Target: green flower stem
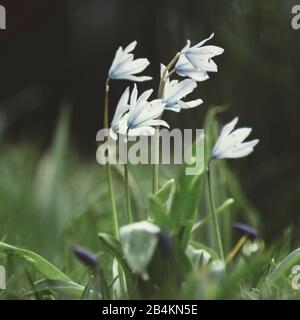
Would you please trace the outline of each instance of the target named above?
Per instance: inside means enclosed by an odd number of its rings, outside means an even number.
[[[107,128],[108,130],[109,124],[109,100],[109,94],[110,86],[109,84],[110,80],[111,79],[107,78],[105,84],[105,92],[104,109],[104,128]]]
[[[112,211],[112,217],[113,233],[116,239],[119,239],[119,228],[118,217],[116,207],[114,192],[112,180],[111,166],[108,162],[106,165],[107,176],[107,180],[109,192],[109,199]]]
[[[154,151],[153,178],[153,194],[154,194],[158,191],[159,185],[159,158],[160,156],[159,151],[160,153],[159,129],[157,128],[155,132],[154,141]],[[164,71],[160,80],[158,91],[158,95],[157,98],[162,100],[166,79],[172,74],[167,75],[168,72],[176,62],[180,55],[180,52],[178,52],[166,67]],[[175,70],[170,71],[173,73],[174,71]]]
[[[212,215],[214,230],[219,257],[223,260],[224,260],[224,253],[223,249],[221,235],[218,220],[217,214],[216,212],[214,200],[212,192],[211,172],[211,160],[209,160],[207,173],[208,185],[209,196],[211,209],[212,211]]]
[[[160,149],[159,142],[159,129],[157,129],[155,130],[154,143],[154,153],[153,176],[153,189],[152,191],[154,195],[158,190],[159,186],[158,182],[159,180],[159,147]]]
[[[106,166],[106,170],[108,187],[109,195],[109,199],[112,211],[112,218],[113,234],[117,240],[118,238],[119,240],[119,228],[118,217],[116,207],[114,192],[112,178],[111,166],[107,161]],[[109,104],[109,78],[107,78],[105,84],[105,91],[104,112],[104,128],[108,130],[109,124],[108,116],[109,112],[108,108]]]
[[[115,200],[112,177],[111,167],[109,163],[107,161],[106,166],[106,170],[108,187],[109,195],[109,199],[112,211],[112,218],[113,234],[116,239],[119,240],[119,226],[118,217]],[[108,129],[109,127],[109,92],[110,88],[109,83],[110,79],[108,78],[107,77],[105,84],[105,89],[104,112],[104,128]],[[119,272],[121,290],[125,297],[127,296],[126,288],[127,288],[125,276],[123,269],[120,264],[119,266],[118,264],[118,274]]]
[[[129,224],[133,222],[132,216],[131,205],[131,200],[130,191],[129,180],[128,165],[127,162],[124,166],[124,170],[125,184],[126,202],[127,214],[127,221]]]

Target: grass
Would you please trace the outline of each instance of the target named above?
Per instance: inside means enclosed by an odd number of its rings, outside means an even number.
[[[294,266],[300,264],[300,251],[291,244],[291,229],[284,230],[278,241],[268,246],[263,241],[263,226],[259,214],[241,189],[237,178],[225,161],[214,162],[211,176],[225,256],[229,253],[239,239],[232,226],[235,221],[242,221],[258,228],[262,238],[254,243],[248,240],[240,251],[226,266],[219,260],[213,231],[205,169],[194,176],[186,176],[182,168],[170,167],[161,171],[160,180],[161,189],[152,197],[151,192],[151,167],[139,166],[133,170],[129,167],[129,181],[132,197],[132,208],[135,221],[149,220],[160,227],[160,233],[151,233],[145,228],[138,230],[128,230],[119,241],[113,237],[105,169],[93,161],[82,160],[68,146],[68,112],[63,111],[51,147],[41,155],[37,148],[27,144],[12,145],[1,142],[0,167],[0,264],[5,266],[7,274],[7,290],[0,291],[0,299],[104,299],[109,298],[150,299],[154,298],[195,299],[300,299],[299,291],[292,288],[291,272]],[[116,166],[112,168],[118,210],[121,226],[126,222],[126,206],[123,188],[123,168]],[[78,244],[97,254],[100,267],[94,270],[79,262],[73,253],[73,247]],[[216,116],[219,108],[209,110],[204,124],[206,135],[206,150],[210,150],[218,131]]]

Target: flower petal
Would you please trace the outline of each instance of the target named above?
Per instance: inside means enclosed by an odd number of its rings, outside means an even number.
[[[134,115],[134,119],[131,119],[127,122],[131,122],[129,126],[137,127],[141,125],[143,123],[149,120],[157,118],[161,115],[165,107],[165,104],[159,99],[155,100],[152,101],[152,102],[145,105],[143,111],[138,114]]]
[[[130,91],[129,87],[127,87],[120,98],[118,103],[116,109],[113,119],[111,123],[111,127],[115,126],[120,119],[123,115],[123,114],[129,110],[128,102],[129,98]]]
[[[122,80],[139,81],[145,81],[153,78],[147,77],[134,77],[134,75],[143,71],[149,64],[148,59],[144,58],[134,60],[134,55],[130,52],[134,50],[138,42],[134,41],[124,49],[120,46],[116,52],[116,53],[111,66],[108,73],[110,79],[116,79]]]
[[[203,46],[205,47],[196,48],[192,48],[185,54],[188,55],[193,55],[198,57],[198,59],[200,59],[207,60],[219,55],[221,55],[224,51],[224,49],[220,47],[214,46]]]
[[[187,58],[194,68],[199,69],[202,71],[207,72],[217,72],[217,66],[212,59],[204,58],[200,55],[192,54],[186,54],[186,58]]]
[[[118,77],[121,78],[127,75],[133,75],[141,72],[150,64],[149,60],[145,58],[140,58],[142,59],[138,59],[131,61],[127,61],[127,62],[122,64],[118,69]]]
[[[176,70],[177,74],[181,76],[185,76],[190,78],[198,82],[200,82],[208,80],[209,78],[208,74],[206,72],[198,71],[197,70],[193,68],[194,69]]]
[[[116,132],[111,128],[109,130],[110,137],[114,140],[116,141],[118,138],[118,136]]]
[[[226,142],[226,140],[230,133],[232,132],[238,121],[238,117],[236,117],[229,123],[225,125],[222,129],[218,138],[212,151],[212,157],[215,158],[219,158],[221,154],[223,151],[223,147]]]
[[[132,122],[134,118],[137,118],[140,113],[144,111],[143,110],[148,103],[147,101],[153,91],[152,89],[145,91],[137,100],[135,103],[131,104],[130,108],[129,117],[129,122]]]
[[[129,53],[134,50],[137,44],[137,41],[134,41],[130,43],[124,50],[125,53]]]
[[[235,130],[228,136],[228,140],[233,144],[239,144],[243,142],[250,134],[252,130],[251,128],[240,128]]]
[[[164,102],[171,106],[172,105],[177,103],[177,101],[184,97],[193,91],[197,86],[197,82],[191,79],[186,79],[169,88],[167,97],[164,96]]]
[[[155,134],[155,128],[154,128],[150,126],[142,126],[137,128],[129,129],[128,134],[128,136],[151,136]]]
[[[137,100],[138,92],[136,84],[134,84],[134,87],[131,94],[130,101],[130,106],[132,106],[136,104]]]
[[[194,46],[192,47],[200,47],[208,41],[212,39],[214,37],[214,33],[212,33],[209,37],[203,40]]]
[[[237,123],[239,118],[237,117],[235,117],[232,121],[224,126],[221,131],[220,136],[225,136],[229,135],[230,131],[231,133],[235,127]]]
[[[187,109],[194,108],[202,104],[203,102],[203,100],[201,99],[196,99],[198,100],[188,101],[190,102],[185,102],[181,100],[178,100],[177,103],[171,106],[167,106],[166,105],[165,110],[167,110],[175,112],[179,112],[183,109]]]
[[[143,126],[163,126],[169,128],[170,128],[169,124],[166,121],[158,119],[153,119],[155,120],[149,120],[143,123]]]
[[[202,104],[203,102],[203,100],[201,99],[197,99],[195,100],[190,101],[186,102],[185,102],[182,104],[181,105],[182,101],[178,101],[178,103],[181,107],[183,109],[187,109],[194,108]]]
[[[199,60],[198,65],[198,69],[199,69],[205,72],[217,72],[218,70],[217,64],[211,59],[209,60]]]
[[[207,73],[204,69],[200,69],[194,68],[194,66],[188,61],[184,55],[180,56],[177,63],[176,64],[175,69],[177,74],[181,76],[191,77],[190,78],[196,81],[204,81],[208,79],[209,77]]]
[[[134,57],[133,54],[124,54],[122,47],[119,47],[116,53],[115,57],[111,66],[108,73],[110,78],[113,79],[119,79],[119,69],[120,69],[125,65],[131,61],[132,61]]]
[[[187,42],[185,46],[181,51],[181,53],[184,53],[190,48],[191,42],[190,40],[187,40]]]
[[[224,153],[223,157],[226,158],[240,158],[245,157],[252,153],[254,151],[254,147],[259,143],[259,140],[257,139],[244,143],[243,143],[238,146],[239,147],[233,148]]]
[[[123,79],[126,80],[137,82],[140,82],[152,80],[153,78],[149,76],[141,76],[127,75],[129,76],[124,76]]]

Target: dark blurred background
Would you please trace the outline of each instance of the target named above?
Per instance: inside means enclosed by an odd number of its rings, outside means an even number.
[[[10,0],[0,2],[7,10],[7,30],[0,30],[0,133],[3,139],[12,143],[29,141],[45,149],[51,141],[62,104],[67,101],[72,110],[71,133],[72,145],[85,157],[93,158],[95,154],[95,135],[102,122],[102,105],[104,80],[118,45],[126,45],[133,40],[138,40],[136,56],[147,57],[152,63],[145,74],[156,77],[153,83],[142,83],[141,88],[156,87],[160,61],[167,63],[189,38],[195,43],[216,32],[212,43],[225,48],[225,54],[215,60],[219,66],[219,72],[211,75],[210,80],[200,84],[195,96],[200,96],[205,102],[203,106],[180,114],[166,114],[172,125],[193,128],[201,128],[206,111],[211,105],[227,105],[229,110],[219,117],[222,123],[237,115],[241,118],[239,124],[252,126],[254,130],[253,136],[261,138],[261,142],[252,156],[232,164],[250,198],[265,219],[268,238],[277,236],[284,226],[292,225],[299,231],[300,217],[299,123],[300,109],[300,32],[291,28],[291,8],[298,1],[280,0],[212,0],[208,1],[192,0],[187,1],[177,0],[143,1],[139,0]],[[113,82],[112,105],[126,86],[126,82]]]

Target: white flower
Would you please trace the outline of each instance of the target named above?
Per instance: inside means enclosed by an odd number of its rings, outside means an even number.
[[[147,101],[153,91],[152,89],[144,92],[138,99],[138,93],[136,85],[134,85],[134,88],[131,94],[129,106],[129,112],[125,114],[120,120],[118,124],[118,133],[125,135],[131,136],[152,135],[155,133],[155,128],[152,126],[157,126],[161,125],[167,127],[169,127],[165,121],[158,119],[162,114],[163,110],[164,112],[165,105],[161,99],[157,99],[150,102]]]
[[[157,226],[147,221],[139,221],[141,222],[136,222],[128,225],[122,226],[120,229],[120,233],[121,237],[122,237],[131,232],[136,231],[145,231],[151,234],[157,234],[160,232],[160,228]]]
[[[180,100],[192,92],[197,86],[197,82],[191,79],[187,79],[182,81],[174,80],[170,81],[167,72],[165,83],[163,95],[163,101],[166,105],[164,110],[172,110],[170,111],[180,112],[181,109],[187,109],[196,107],[203,103],[203,99],[199,99],[187,102]],[[161,77],[164,72],[166,67],[161,63]]]
[[[132,271],[141,275],[144,280],[149,280],[149,276],[147,270],[149,264],[155,252],[157,246],[159,242],[159,236],[161,229],[157,226],[147,221],[142,221],[120,227],[120,240],[124,255],[124,257]]]
[[[121,47],[119,47],[116,53],[108,74],[110,79],[120,79],[140,82],[143,81],[151,80],[153,77],[145,76],[135,76],[144,70],[149,64],[148,59],[142,58],[134,60],[134,55],[131,53],[135,48],[137,44],[137,40],[131,43],[124,49]]]
[[[224,49],[219,47],[210,45],[204,46],[203,45],[212,38],[213,38],[214,34],[210,34],[212,35],[208,38],[191,47],[191,43],[188,39],[186,45],[181,51],[182,55],[183,53],[187,59],[194,67],[194,68],[209,72],[217,72],[217,65],[213,62],[212,58],[223,53]]]
[[[127,87],[122,95],[119,100],[117,105],[115,113],[113,119],[111,123],[111,127],[109,131],[110,135],[113,138],[111,139],[117,140],[118,126],[118,124],[123,115],[129,110],[129,106],[128,104],[129,100],[129,96],[130,92],[129,87]]]
[[[258,144],[259,140],[257,139],[247,142],[243,142],[249,135],[253,129],[249,128],[241,128],[234,130],[235,127],[238,121],[238,117],[237,117],[223,127],[211,154],[211,158],[215,159],[232,158],[239,158],[244,157],[248,155],[253,152],[254,147]]]
[[[209,79],[209,77],[206,71],[200,68],[194,68],[194,67],[187,59],[184,55],[181,55],[178,60],[175,66],[175,70],[177,74],[184,77],[188,77],[196,81],[200,82]]]

